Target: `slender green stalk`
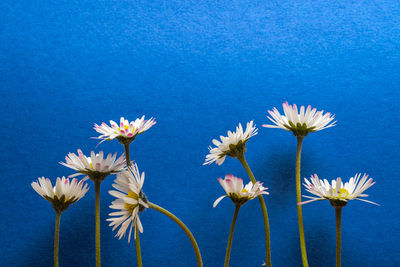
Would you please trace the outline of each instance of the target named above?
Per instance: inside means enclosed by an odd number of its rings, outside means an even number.
[[[137,267],[142,267],[141,250],[139,235],[139,232],[137,227],[135,227],[135,232],[136,236],[135,243],[136,252],[137,262]]]
[[[130,167],[131,163],[130,162],[130,153],[129,144],[124,144],[125,153],[126,163],[127,167]]]
[[[270,230],[269,223],[268,214],[266,206],[264,199],[262,195],[259,195],[258,197],[261,207],[263,215],[265,232],[266,250],[266,265],[267,267],[271,267],[271,258],[270,237]],[[245,169],[248,175],[253,183],[256,183],[256,180],[245,158],[244,153],[242,156],[238,157],[239,160]]]
[[[136,237],[135,240],[135,245],[136,251],[137,265],[138,267],[142,267],[142,261],[141,252],[140,239],[139,232],[136,226],[135,228]],[[126,164],[128,168],[131,166],[130,157],[130,153],[129,144],[124,144],[126,163]]]
[[[303,267],[309,267],[308,262],[306,249],[305,238],[303,222],[302,207],[301,205],[297,205],[298,219],[299,231],[300,241],[301,253],[303,265]],[[296,197],[297,203],[301,203],[301,180],[300,182],[301,176],[300,172],[301,164],[301,156],[302,144],[304,137],[298,137],[296,160]]]
[[[342,207],[335,207],[336,226],[336,267],[340,267],[341,265],[341,215]]]
[[[229,265],[231,248],[232,244],[234,230],[240,207],[240,205],[235,205],[235,209],[230,230],[227,246],[225,260],[224,267],[228,267]]]
[[[162,213],[171,219],[180,226],[185,233],[188,237],[194,249],[196,255],[197,265],[198,267],[202,267],[203,265],[200,251],[196,241],[193,235],[184,223],[178,219],[175,215],[163,208],[153,203],[149,202],[148,201],[149,208],[151,208]]]
[[[56,212],[55,230],[54,245],[54,266],[57,267],[59,266],[58,254],[59,250],[59,234],[60,222],[61,212]]]
[[[101,259],[100,240],[100,187],[101,181],[97,180],[94,181],[95,185],[95,221],[96,229],[95,227],[96,235],[95,239],[96,249],[96,267],[100,267],[101,265]]]

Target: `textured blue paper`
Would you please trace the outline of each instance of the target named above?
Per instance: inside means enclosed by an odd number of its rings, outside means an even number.
[[[95,147],[93,124],[124,116],[131,120],[142,115],[157,117],[158,124],[133,142],[132,155],[146,175],[144,190],[150,200],[172,211],[187,224],[197,239],[206,267],[222,266],[234,206],[227,199],[213,209],[212,202],[224,193],[216,179],[230,173],[248,179],[237,160],[229,159],[221,166],[201,166],[212,139],[224,135],[239,123],[254,120],[259,127],[268,121],[265,114],[276,105],[280,111],[282,102],[310,105],[336,114],[338,126],[308,136],[304,141],[302,178],[316,173],[321,177],[346,179],[358,172],[367,172],[378,182],[367,191],[370,200],[380,203],[380,207],[353,200],[343,211],[342,266],[400,266],[399,188],[400,94],[400,9],[398,1],[143,1],[46,0],[16,1],[3,0],[0,4],[2,29],[0,35],[1,152],[0,223],[1,266],[52,266],[53,249],[54,213],[50,205],[32,190],[30,183],[40,176],[54,178],[74,172],[58,164],[66,154],[81,147],[86,154]],[[248,142],[247,158],[257,178],[269,188],[270,194],[266,199],[271,224],[272,260],[274,266],[301,266],[295,198],[294,172],[296,139],[284,130],[260,128],[258,134]],[[195,266],[194,252],[187,237],[172,221],[151,209],[141,214],[144,230],[141,240],[144,266]],[[94,186],[90,180],[91,189],[86,196],[61,215],[60,266],[94,266]],[[326,201],[303,206],[309,266],[335,266],[335,238],[334,211]],[[251,201],[241,209],[235,231],[231,260],[231,267],[261,266],[265,257],[263,225],[258,201]],[[103,183],[101,196],[102,266],[136,266],[134,243],[116,239],[106,220],[112,198],[107,193],[114,177],[110,177]],[[122,147],[116,142],[104,142],[97,150],[122,153]]]

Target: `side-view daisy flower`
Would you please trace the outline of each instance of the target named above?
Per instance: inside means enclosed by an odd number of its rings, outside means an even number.
[[[254,199],[254,198],[263,194],[269,194],[259,181],[255,182],[254,184],[251,180],[245,187],[242,179],[231,175],[226,175],[224,179],[218,178],[219,182],[227,194],[220,197],[214,202],[213,207],[215,208],[222,199],[226,197],[229,197],[235,205],[235,209],[228,239],[225,260],[224,266],[229,266],[230,256],[232,244],[234,230],[239,211],[241,206],[249,200]]]
[[[55,225],[54,248],[54,266],[59,266],[58,258],[59,244],[59,239],[60,223],[61,213],[67,209],[70,205],[76,202],[84,196],[88,190],[88,185],[83,181],[87,180],[87,177],[78,182],[79,181],[75,178],[71,181],[63,176],[62,178],[57,178],[54,188],[49,178],[42,177],[36,182],[31,183],[32,188],[40,195],[51,203],[56,213]]]
[[[138,118],[134,121],[130,122],[123,117],[120,118],[120,122],[119,126],[114,120],[110,120],[110,126],[103,122],[101,125],[94,124],[94,128],[97,132],[101,134],[101,135],[95,138],[103,140],[100,143],[106,140],[112,140],[116,138],[123,144],[128,144],[132,142],[138,134],[140,134],[146,131],[152,127],[156,123],[155,118],[150,118],[149,120],[145,120],[144,114],[140,119]]]
[[[224,179],[218,178],[219,182],[225,191],[226,195],[221,196],[214,202],[213,207],[216,207],[223,198],[228,197],[237,205],[242,205],[248,201],[255,198],[259,195],[264,194],[270,194],[265,190],[269,189],[263,187],[261,183],[257,181],[254,185],[251,181],[244,186],[242,179],[234,176],[235,175],[226,175]]]
[[[84,196],[88,190],[88,185],[84,181],[88,179],[85,178],[78,182],[79,181],[75,178],[71,180],[63,176],[62,178],[58,177],[54,187],[53,186],[49,178],[42,177],[36,182],[31,183],[32,188],[40,195],[51,203],[56,212],[61,212],[65,210],[72,204],[76,202]]]
[[[306,108],[302,105],[299,111],[296,105],[290,105],[286,101],[283,105],[284,115],[281,115],[279,111],[274,107],[272,111],[268,111],[271,117],[267,116],[269,120],[273,122],[273,125],[267,124],[262,125],[263,127],[272,128],[279,128],[287,131],[291,131],[297,138],[296,170],[296,197],[297,203],[301,202],[301,175],[300,171],[301,161],[301,155],[303,139],[311,132],[319,131],[336,125],[336,121],[332,122],[334,120],[334,116],[329,113],[324,113],[324,111],[317,111],[315,107],[312,109],[310,105]],[[301,251],[303,266],[308,266],[304,228],[302,210],[302,206],[298,204],[297,209],[298,215],[299,235]]]
[[[215,148],[209,147],[209,153],[206,157],[205,161],[202,165],[212,164],[210,163],[216,162],[216,164],[220,165],[224,162],[226,155],[233,157],[237,157],[242,156],[246,149],[245,145],[249,138],[257,134],[258,129],[257,129],[253,121],[249,121],[246,126],[246,130],[244,132],[241,124],[238,125],[235,132],[227,131],[227,137],[223,136],[220,136],[221,141],[214,139],[212,141],[215,146]]]
[[[117,174],[117,178],[113,181],[115,182],[112,186],[117,190],[110,190],[109,194],[117,198],[109,207],[120,211],[111,212],[107,221],[111,222],[109,225],[113,227],[113,232],[117,227],[121,226],[116,235],[120,239],[125,235],[128,228],[130,226],[128,238],[128,242],[130,242],[132,227],[137,227],[142,234],[143,228],[139,217],[139,213],[148,208],[147,200],[142,190],[145,177],[145,173],[140,174],[138,169],[137,164],[133,164],[132,167],[127,170]],[[135,230],[134,238],[136,239],[136,232]]]
[[[78,151],[78,155],[70,152],[66,157],[66,162],[59,162],[63,165],[77,171],[78,173],[70,175],[70,177],[81,175],[81,174],[86,175],[94,182],[95,186],[95,232],[96,254],[96,267],[101,265],[100,231],[100,188],[102,182],[108,175],[118,173],[125,169],[126,160],[124,154],[117,159],[116,158],[117,153],[113,154],[115,155],[109,154],[105,159],[103,151],[101,151],[97,154],[92,150],[89,158],[85,156],[79,148]]]
[[[104,180],[108,175],[120,172],[125,168],[125,156],[121,155],[117,160],[116,158],[117,152],[113,155],[110,153],[105,159],[103,151],[101,151],[97,154],[92,150],[89,157],[85,156],[79,148],[78,150],[78,156],[74,153],[69,153],[65,158],[66,162],[59,162],[63,165],[72,169],[76,170],[78,173],[70,175],[70,177],[74,177],[82,174],[89,176],[93,180]]]
[[[361,173],[359,173],[349,179],[349,181],[343,184],[342,180],[340,177],[331,181],[331,184],[325,179],[319,179],[316,173],[310,177],[310,182],[308,179],[304,178],[305,183],[303,184],[307,191],[318,197],[304,196],[304,197],[311,199],[297,204],[300,205],[319,200],[329,200],[333,206],[343,206],[347,204],[348,200],[356,199],[377,205],[379,204],[360,198],[363,197],[367,197],[368,195],[362,193],[370,187],[375,184],[372,178],[368,179],[368,175],[364,174],[361,178]]]
[[[314,132],[335,126],[336,121],[332,122],[334,120],[334,116],[329,113],[322,114],[325,112],[323,111],[317,111],[315,107],[312,109],[310,105],[306,108],[303,106],[300,107],[300,113],[295,103],[293,106],[288,104],[286,101],[283,105],[284,115],[281,115],[279,111],[274,107],[272,111],[268,111],[271,117],[267,116],[275,125],[264,124],[263,127],[272,128],[279,128],[283,129],[287,131],[292,131],[295,136],[306,136],[310,132]]]
[[[361,178],[361,173],[359,173],[349,179],[344,185],[340,177],[334,180],[330,183],[325,179],[319,179],[317,175],[315,174],[311,176],[310,181],[305,178],[305,182],[303,185],[305,186],[307,191],[318,197],[303,196],[312,200],[310,200],[298,203],[300,205],[319,200],[323,200],[327,199],[335,210],[336,236],[336,266],[341,267],[341,228],[342,208],[346,206],[348,201],[355,199],[378,205],[376,203],[360,198],[363,197],[368,197],[363,192],[376,183],[370,177],[368,180],[368,175],[364,174]]]

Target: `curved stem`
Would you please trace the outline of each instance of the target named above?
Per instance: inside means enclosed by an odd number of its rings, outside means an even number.
[[[149,202],[148,201],[149,208],[151,208],[162,213],[171,219],[180,226],[185,233],[188,237],[194,249],[196,255],[197,265],[198,267],[202,267],[203,265],[200,251],[196,241],[193,235],[184,223],[178,219],[175,215],[161,207],[153,203]]]
[[[137,267],[142,267],[141,250],[139,235],[139,232],[137,227],[135,227],[135,237],[136,235],[135,242],[136,253],[137,261]]]
[[[100,187],[101,181],[96,180],[98,181],[94,181],[95,185],[95,233],[96,257],[96,267],[100,267],[101,265],[101,259],[100,240]]]
[[[266,206],[264,199],[262,195],[259,195],[258,197],[261,207],[263,215],[265,232],[266,252],[266,265],[267,267],[271,267],[271,258],[270,237],[270,230],[269,223],[268,214]],[[241,163],[245,169],[252,182],[252,183],[256,183],[256,180],[245,158],[244,153],[242,156],[238,157],[238,159]]]
[[[240,205],[235,205],[235,209],[230,230],[227,246],[225,260],[224,267],[228,267],[229,265],[231,248],[232,244],[233,235],[235,226],[239,211],[240,207]]]
[[[57,267],[59,266],[58,254],[59,250],[59,234],[60,222],[61,212],[56,212],[55,230],[54,245],[54,266]]]
[[[336,226],[336,267],[340,267],[341,265],[341,215],[342,207],[335,207]]]
[[[300,182],[301,177],[300,173],[301,163],[301,156],[302,144],[304,137],[299,137],[297,138],[298,142],[297,144],[296,163],[296,197],[297,203],[301,203],[301,180]],[[302,210],[302,206],[297,204],[298,219],[299,231],[300,241],[301,253],[303,264],[304,267],[309,267],[308,262],[306,249],[305,238],[303,222]]]

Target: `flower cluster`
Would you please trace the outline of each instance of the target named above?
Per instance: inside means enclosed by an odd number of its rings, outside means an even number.
[[[245,132],[242,127],[242,126],[239,122],[239,126],[237,126],[235,132],[227,131],[227,137],[223,136],[220,136],[221,142],[215,139],[211,140],[216,147],[212,148],[210,145],[209,152],[203,165],[210,164],[216,162],[219,166],[224,162],[226,155],[233,157],[240,157],[244,153],[246,148],[245,145],[249,138],[257,134],[258,129],[255,126],[254,122],[251,121],[247,123]]]
[[[76,202],[84,196],[88,190],[88,185],[84,181],[88,179],[85,178],[78,182],[79,181],[75,178],[71,181],[67,178],[63,177],[61,178],[57,178],[54,188],[49,178],[42,177],[36,182],[32,182],[31,185],[34,190],[40,195],[51,203],[56,212],[62,212],[68,208],[72,204]]]
[[[295,103],[293,106],[285,102],[283,105],[284,115],[281,115],[279,111],[274,107],[272,111],[268,111],[271,117],[267,116],[275,125],[271,125],[265,124],[261,126],[271,128],[279,128],[283,129],[287,131],[292,131],[294,135],[298,137],[302,137],[306,136],[310,132],[314,132],[335,126],[336,121],[332,122],[334,120],[334,116],[329,113],[324,114],[323,115],[324,111],[317,111],[316,108],[312,109],[310,105],[306,109],[302,105],[299,112]]]
[[[248,201],[262,194],[270,194],[265,190],[269,189],[263,187],[261,183],[257,181],[254,185],[251,181],[244,187],[243,180],[232,175],[226,175],[224,179],[218,178],[219,182],[225,191],[226,195],[221,196],[214,202],[213,207],[216,207],[223,198],[228,197],[237,205],[242,205]]]
[[[304,185],[307,191],[318,197],[303,196],[312,200],[310,200],[299,203],[300,205],[319,200],[323,200],[328,199],[333,206],[345,206],[348,200],[356,199],[378,205],[376,203],[360,198],[361,197],[367,197],[368,195],[362,193],[370,187],[375,184],[372,178],[368,179],[368,175],[364,174],[361,178],[361,172],[348,180],[344,185],[341,178],[338,178],[330,183],[325,179],[319,179],[317,175],[315,174],[311,176],[310,181],[305,178],[304,181],[305,181]]]
[[[132,227],[137,227],[142,234],[143,228],[138,214],[148,207],[147,200],[142,190],[145,177],[145,173],[140,174],[138,169],[137,164],[133,164],[132,168],[117,174],[117,178],[112,186],[117,190],[110,190],[108,193],[117,198],[109,207],[120,211],[110,213],[111,218],[107,219],[113,228],[113,232],[118,226],[121,226],[116,235],[121,239],[125,234],[130,224],[130,228],[128,238],[128,242],[130,242]],[[136,231],[134,236],[136,240]]]

